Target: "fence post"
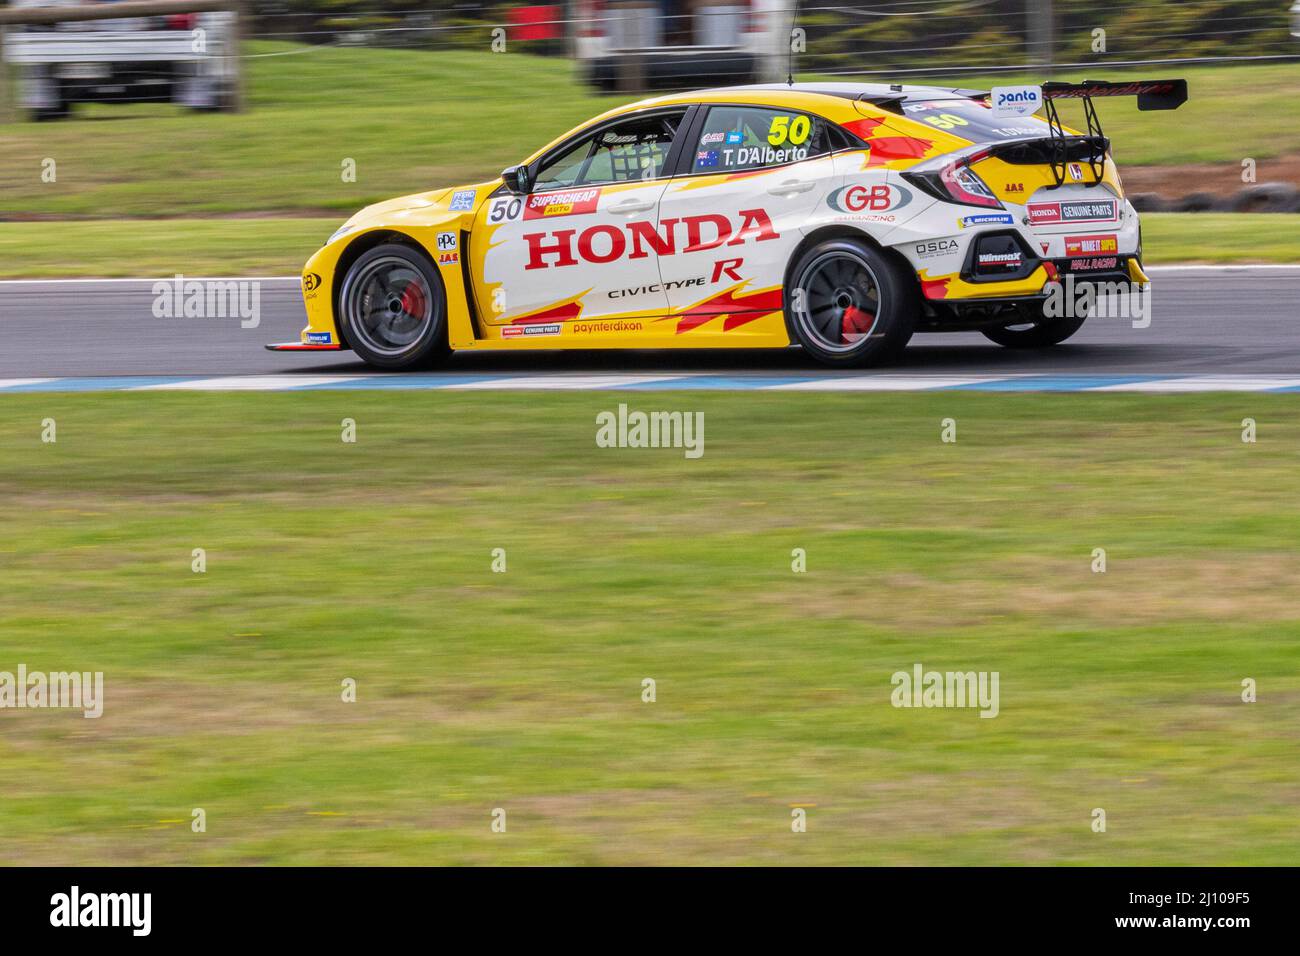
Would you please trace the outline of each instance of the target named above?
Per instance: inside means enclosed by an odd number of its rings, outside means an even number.
[[[0,123],[7,123],[15,121],[13,98],[13,92],[15,85],[10,80],[11,69],[7,60],[3,58],[3,53],[7,39],[7,26],[0,22]]]
[[[1031,67],[1040,71],[1043,79],[1050,78],[1054,63],[1055,24],[1053,0],[1026,0],[1026,28],[1028,60]]]
[[[234,6],[234,21],[230,43],[229,58],[234,72],[233,87],[233,111],[241,114],[245,108],[244,65],[240,58],[242,54],[242,41],[248,7],[247,2],[236,2]]]

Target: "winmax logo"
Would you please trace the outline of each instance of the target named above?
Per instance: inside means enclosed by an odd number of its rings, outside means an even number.
[[[657,225],[648,221],[638,221],[619,226],[605,224],[593,226],[584,230],[568,229],[522,235],[528,246],[528,259],[525,270],[578,265],[579,259],[594,264],[604,264],[624,258],[635,259],[647,257],[650,250],[661,256],[710,250],[723,246],[741,245],[750,239],[760,241],[779,238],[767,213],[761,209],[739,211],[740,221],[736,228],[728,217],[718,214],[708,214],[663,220]],[[684,235],[686,246],[678,248],[679,234]]]

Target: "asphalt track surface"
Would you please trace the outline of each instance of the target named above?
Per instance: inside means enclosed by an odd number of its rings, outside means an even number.
[[[1300,265],[1276,267],[1174,267],[1152,269],[1151,320],[1148,328],[1136,328],[1125,318],[1093,318],[1067,344],[1040,351],[1005,350],[976,333],[916,335],[900,363],[886,370],[821,370],[798,350],[604,351],[457,354],[446,369],[458,373],[613,373],[714,372],[732,375],[785,373],[871,376],[882,372],[918,374],[1197,375],[1300,375]],[[243,329],[238,319],[155,318],[153,280],[41,280],[0,282],[0,377],[311,374],[315,376],[372,372],[349,352],[272,353],[262,347],[269,342],[296,341],[305,319],[297,279],[261,279],[259,326]]]

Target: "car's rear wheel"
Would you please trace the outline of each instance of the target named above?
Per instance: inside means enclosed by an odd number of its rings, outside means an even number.
[[[1084,323],[1086,316],[1075,318],[1044,319],[1000,328],[981,329],[982,333],[988,338],[998,344],[1009,348],[1043,348],[1053,346],[1064,341],[1074,334]]]
[[[342,336],[358,355],[368,363],[384,369],[405,370],[429,366],[448,355],[445,293],[441,280],[431,262],[418,250],[400,243],[386,243],[366,252],[355,261],[345,275],[338,302],[338,320]]]
[[[787,319],[793,335],[805,351],[824,364],[834,366],[861,366],[882,362],[897,356],[911,338],[919,307],[915,280],[901,264],[862,241],[840,238],[820,242],[802,255],[791,271],[785,295]]]

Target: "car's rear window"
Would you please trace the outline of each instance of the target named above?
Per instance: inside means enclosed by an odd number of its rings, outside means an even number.
[[[991,108],[982,102],[964,99],[908,102],[903,105],[904,114],[910,118],[977,143],[994,142],[1020,138],[1049,135],[1049,124],[1034,116],[1012,117],[995,116]]]

